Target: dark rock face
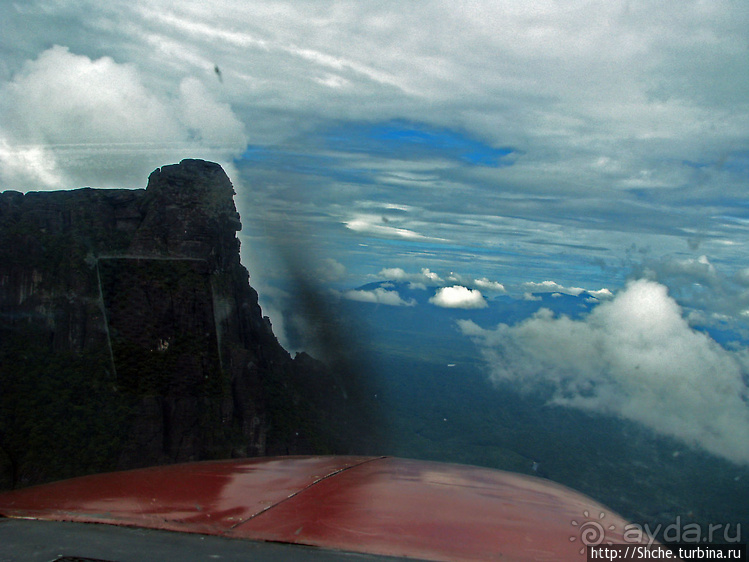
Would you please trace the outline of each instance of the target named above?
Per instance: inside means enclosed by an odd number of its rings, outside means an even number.
[[[259,306],[246,269],[240,264],[237,231],[241,229],[231,182],[219,165],[195,160],[186,160],[152,172],[146,190],[81,190],[22,194],[8,191],[0,194],[0,487],[11,487],[97,471],[212,458],[281,454],[366,452],[364,428],[373,422],[360,416],[362,407],[340,392],[327,392],[340,383],[322,364],[303,353],[294,359],[280,346]]]

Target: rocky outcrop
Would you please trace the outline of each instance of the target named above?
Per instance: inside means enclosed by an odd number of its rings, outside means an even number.
[[[203,161],[188,160],[153,171],[145,190],[89,189],[24,194],[6,191],[0,195],[0,487],[16,486],[95,471],[201,459],[271,454],[363,452],[374,420],[363,414],[368,409],[340,390],[341,378],[304,353],[293,359],[276,340],[269,320],[263,317],[246,269],[240,263],[237,233],[242,225],[234,204],[232,183],[219,165]]]

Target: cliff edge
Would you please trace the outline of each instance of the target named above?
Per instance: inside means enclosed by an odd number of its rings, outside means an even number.
[[[372,453],[374,421],[360,396],[339,388],[345,381],[305,353],[292,358],[275,339],[269,319],[263,317],[246,269],[240,264],[238,231],[242,229],[231,182],[220,165],[196,159],[154,170],[145,190],[101,189],[0,194],[0,487],[14,487],[92,472],[194,460],[273,454]]]

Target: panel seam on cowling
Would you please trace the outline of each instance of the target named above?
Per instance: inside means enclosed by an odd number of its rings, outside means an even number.
[[[281,504],[308,490],[323,481],[338,475],[344,472],[361,466],[368,463],[382,460],[388,458],[387,456],[380,456],[363,460],[349,466],[343,467],[318,478],[309,484],[291,494],[285,498],[266,507],[264,509],[233,525],[225,532],[228,533],[234,530],[238,527],[266,513]]]

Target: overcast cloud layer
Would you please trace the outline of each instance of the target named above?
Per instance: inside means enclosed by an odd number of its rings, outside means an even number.
[[[439,288],[433,306],[480,307],[490,295],[505,293],[520,298],[542,292],[574,294],[583,287],[603,301],[624,288],[628,279],[641,279],[584,323],[568,325],[608,349],[617,341],[634,354],[640,344],[626,339],[632,330],[608,317],[635,286],[648,288],[660,303],[677,303],[683,311],[655,315],[652,330],[666,330],[678,343],[693,325],[730,330],[749,342],[749,269],[747,264],[749,211],[749,5],[745,0],[479,1],[362,2],[143,0],[31,0],[0,5],[0,189],[37,190],[81,187],[143,187],[153,168],[185,158],[204,158],[222,163],[233,180],[244,225],[242,254],[277,329],[295,322],[285,317],[284,262],[276,256],[299,258],[303,271],[350,298],[398,306],[413,305],[393,291],[347,292],[376,277]],[[618,387],[634,398],[637,389],[623,382],[624,364],[610,359],[611,380],[600,381],[600,368],[579,364],[598,385],[590,396],[560,381],[558,401],[601,408],[653,425],[644,414],[607,403],[606,392]],[[531,353],[515,336],[526,329],[530,342],[543,328],[557,334],[565,320],[537,317],[524,326],[482,335],[488,351],[504,340],[508,353]],[[722,436],[714,450],[730,449],[729,423],[697,417],[685,439],[701,440],[700,432],[717,431]],[[735,381],[739,363],[703,339],[693,339],[702,360],[725,366]],[[678,363],[703,392],[706,408],[718,408],[704,382],[713,371]],[[735,398],[728,410],[741,437],[745,419]],[[698,395],[659,393],[664,403],[684,405]],[[639,367],[659,389],[653,364]],[[668,287],[668,299],[652,287]]]

